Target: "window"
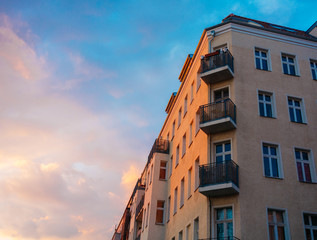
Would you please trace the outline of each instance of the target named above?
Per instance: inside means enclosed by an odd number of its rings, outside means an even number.
[[[199,156],[195,161],[195,191],[199,186]]]
[[[150,204],[149,202],[147,208],[146,222],[146,228],[148,226],[149,220],[149,216],[150,208],[149,210]]]
[[[168,222],[170,219],[170,214],[171,200],[171,196],[169,196],[167,206],[167,214],[166,221]]]
[[[314,170],[310,160],[310,151],[306,150],[299,149],[295,149],[295,156],[297,169],[298,177],[299,181],[304,182],[312,182],[313,174],[312,174]]]
[[[216,143],[215,146],[215,158],[217,163],[221,163],[228,160],[231,160],[231,143],[229,142],[224,142],[220,143]]]
[[[312,73],[312,78],[315,80],[317,80],[317,61],[313,60],[310,60],[311,71]]]
[[[178,194],[178,188],[176,187],[174,191],[174,214],[177,213],[177,208]]]
[[[288,101],[289,113],[290,121],[299,123],[303,123],[305,121],[303,120],[304,116],[303,113],[302,100],[297,98],[288,97]]]
[[[180,209],[184,204],[184,177],[181,181],[180,192]]]
[[[185,155],[186,151],[186,146],[187,148],[186,143],[186,135],[185,133],[182,139],[182,157]]]
[[[226,208],[222,208],[216,209],[215,224],[216,233],[217,239],[232,239],[227,237],[233,237],[233,216],[232,207],[228,207]]]
[[[171,139],[173,139],[175,134],[175,119],[172,126],[172,135]]]
[[[187,197],[188,199],[191,195],[191,181],[192,169],[191,167],[188,171],[188,175],[187,186]]]
[[[146,224],[146,220],[147,210],[145,207],[144,213],[143,226],[143,231]]]
[[[152,183],[153,175],[153,164],[151,165],[150,178],[150,185]]]
[[[304,219],[305,231],[305,239],[308,240],[317,240],[317,214],[312,214],[304,213],[303,215]]]
[[[179,144],[176,148],[176,155],[175,168],[178,166],[179,162]]]
[[[213,50],[214,52],[218,50],[225,51],[229,50],[228,49],[227,44],[228,43],[223,44],[213,47]]]
[[[266,50],[256,48],[255,51],[255,61],[256,69],[264,70],[268,71],[269,69],[269,60],[268,51]]]
[[[182,108],[180,108],[178,114],[178,128],[181,124],[182,112]]]
[[[183,240],[183,231],[180,231],[179,234],[178,240]]]
[[[160,164],[160,170],[159,179],[162,180],[166,180],[167,164],[167,162],[165,161],[161,161]]]
[[[267,117],[268,117],[272,118],[274,114],[273,115],[274,110],[273,95],[272,93],[264,92],[260,91],[258,92],[258,96],[259,110],[260,116]]]
[[[173,169],[173,154],[170,159],[170,163],[169,172],[169,177],[171,177]]]
[[[286,216],[285,211],[281,210],[278,210],[268,209],[268,220],[269,236],[269,240],[282,239],[288,239],[287,235],[287,231]]]
[[[169,140],[169,133],[168,133],[166,138],[167,140],[168,142]]]
[[[146,189],[148,189],[149,184],[150,180],[150,170],[148,170],[147,177],[146,185]]]
[[[214,91],[214,102],[220,102],[228,98],[229,98],[229,88],[227,87],[225,88]]]
[[[187,94],[184,100],[184,114],[183,112],[184,116],[185,116],[187,112],[188,99]]]
[[[284,54],[282,54],[282,60],[283,72],[284,74],[293,75],[297,75],[297,71],[296,67],[295,56]]]
[[[196,123],[195,121],[196,126],[194,127],[196,127],[195,134],[197,134],[200,128],[199,124],[200,126],[200,116],[199,109],[196,113],[196,120],[195,118]]]
[[[157,203],[156,218],[156,224],[163,224],[164,222],[163,217],[164,219],[164,207],[165,201],[161,200],[158,200]]]
[[[190,235],[191,233],[191,224],[190,224],[186,226],[186,240],[188,240],[192,239]]]
[[[263,144],[262,150],[263,152],[263,159],[264,169],[264,173],[266,177],[270,177],[281,178],[280,169],[279,164],[280,166],[280,162],[278,150],[278,146],[274,145],[267,144]]]
[[[192,103],[194,96],[194,81],[191,85],[190,92],[190,103]]]
[[[194,229],[193,236],[194,234],[193,238],[194,240],[198,240],[199,238],[199,218],[196,218],[194,221]]]
[[[201,84],[201,81],[200,74],[197,74],[196,87],[196,93],[199,89]]]
[[[192,142],[192,137],[193,125],[193,121],[192,121],[189,126],[189,144],[188,145],[190,146]]]

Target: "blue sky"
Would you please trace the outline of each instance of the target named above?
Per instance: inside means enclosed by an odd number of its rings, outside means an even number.
[[[166,116],[164,110],[172,92],[177,90],[180,84],[177,79],[187,55],[194,52],[204,28],[217,24],[230,13],[303,30],[307,30],[317,19],[316,12],[317,2],[312,0],[285,0],[209,1],[205,0],[139,1],[24,1],[4,0],[0,4],[0,114],[0,210],[3,214],[0,220],[0,239],[20,239],[110,239],[115,226],[119,221],[136,179],[142,171],[152,144],[159,132]]]

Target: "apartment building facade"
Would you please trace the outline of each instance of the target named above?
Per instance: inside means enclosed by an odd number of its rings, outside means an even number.
[[[166,108],[167,116],[160,133],[154,143],[143,172],[132,194],[124,214],[112,239],[166,239],[170,240],[209,239],[266,239],[317,239],[317,177],[316,173],[317,135],[317,21],[307,32],[238,16],[231,14],[219,24],[204,30],[194,54],[188,55],[179,77],[181,84],[177,92],[173,93]]]

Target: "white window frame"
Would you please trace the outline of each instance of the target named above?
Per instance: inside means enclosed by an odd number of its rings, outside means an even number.
[[[190,147],[193,141],[193,120],[192,120],[189,126],[189,140],[188,147]]]
[[[166,223],[169,222],[170,218],[170,214],[171,204],[171,196],[169,196],[168,199],[167,206],[166,219]]]
[[[197,217],[194,219],[193,234],[193,238],[194,240],[198,240],[199,238],[199,217]]]
[[[317,80],[317,60],[311,59],[309,59],[310,66],[312,77],[313,80]],[[313,71],[315,74],[315,79],[313,73]],[[312,63],[314,66],[311,66]]]
[[[180,204],[179,208],[182,208],[184,205],[184,200],[185,192],[184,194],[185,188],[185,178],[183,177],[181,181],[180,188]]]
[[[151,165],[150,176],[150,185],[151,185],[153,178],[153,174],[154,176],[153,171],[153,164]]]
[[[232,209],[232,215],[233,231],[233,237],[235,234],[235,224],[234,215],[235,217],[234,210],[234,205],[232,204],[228,204],[230,205],[223,205],[213,206],[212,209],[212,231],[213,235],[212,233],[213,238],[217,238],[217,234],[216,223],[217,219],[216,218],[217,209],[227,208],[231,207]]]
[[[229,50],[228,43],[229,42],[224,42],[226,43],[223,43],[213,47],[212,48],[210,44],[210,51],[211,49],[213,53],[214,52],[221,49],[225,49],[225,47],[228,51]]]
[[[182,108],[181,106],[178,112],[178,129],[180,127],[182,118]]]
[[[201,74],[197,73],[196,84],[196,92],[198,92],[198,89],[199,91],[201,84],[201,80],[200,75]]]
[[[175,215],[177,212],[178,206],[177,208],[178,204],[177,206],[178,200],[178,188],[177,186],[174,190],[174,205],[173,214]]]
[[[185,239],[188,240],[190,240],[190,230],[191,224],[189,223],[186,227],[186,234],[185,232],[186,236]]]
[[[194,98],[194,81],[193,81],[190,88],[190,104],[193,102]]]
[[[165,161],[160,161],[160,169],[159,176],[159,180],[166,180],[167,178],[167,167],[168,163]],[[161,171],[162,171],[165,170],[165,174],[164,178],[161,178]],[[161,166],[161,163],[165,163],[165,167]]]
[[[287,95],[287,103],[289,118],[290,122],[299,123],[305,123],[303,124],[307,123],[307,121],[305,107],[304,99],[299,97],[293,96],[291,96]],[[295,100],[300,102],[300,106],[298,107],[293,105],[292,108],[295,109],[300,109],[301,111],[302,122],[294,121],[291,120],[290,115],[290,106],[288,100],[289,102],[289,98],[290,99],[294,101]],[[297,120],[296,114],[294,115],[296,120]]]
[[[195,135],[197,135],[200,129],[200,117],[199,108],[197,112],[196,110],[195,119]]]
[[[284,212],[283,216],[284,220],[284,224],[285,240],[289,240],[290,239],[289,228],[288,216],[287,209],[282,208],[268,207],[266,209],[266,214],[267,222],[266,220],[267,226],[267,232],[268,240],[270,240],[269,231],[269,223],[268,210],[277,211],[282,211]],[[275,233],[275,239],[278,239],[276,231],[274,231]],[[276,227],[275,225],[274,229]]]
[[[297,179],[298,181],[306,183],[306,182],[307,181],[300,181],[299,179],[297,165],[296,153],[295,152],[296,150],[308,152],[309,164],[311,177],[312,183],[316,183],[317,181],[317,179],[315,167],[315,163],[313,153],[311,149],[310,149],[299,147],[294,146],[293,149],[295,162],[295,166],[297,174]],[[309,182],[307,182],[307,183],[311,183]]]
[[[171,141],[173,139],[175,135],[176,122],[174,119],[172,126],[172,134]]]
[[[148,203],[147,211],[146,220],[146,228],[148,226],[149,222],[149,217],[150,207],[150,203]]]
[[[311,216],[313,215],[317,216],[317,212],[304,212],[302,213],[303,219],[302,217],[304,231],[305,239],[307,240],[306,231],[306,229],[309,229],[311,233],[311,236],[313,237],[313,233],[312,230],[317,230],[317,226],[313,226],[311,220]],[[309,219],[310,225],[307,225],[305,224],[304,215],[309,215]],[[314,239],[312,238],[312,240],[317,240],[317,239]]]
[[[266,71],[272,71],[270,52],[269,49],[266,49],[258,47],[254,47],[254,59],[255,69]],[[268,69],[267,70],[263,69],[262,60],[263,59],[267,60],[267,65]],[[261,68],[257,68],[256,63],[256,58],[259,58],[260,60],[260,62]],[[261,56],[261,52],[265,52],[267,56],[266,58]],[[260,52],[260,56],[256,56],[255,54],[257,50],[258,51]]]
[[[231,92],[230,85],[226,85],[226,86],[219,87],[212,90],[212,92],[210,102],[215,102],[215,92],[219,91],[220,90],[226,89],[227,87],[228,91],[228,98],[231,98]]]
[[[258,89],[257,92],[258,108],[258,112],[259,116],[264,117],[271,118],[276,118],[276,111],[275,96],[274,92],[266,91],[267,90],[262,90]],[[270,104],[264,100],[259,100],[259,94],[270,95],[271,99],[271,105],[272,113],[272,117],[267,116],[266,104]],[[260,102],[264,104],[265,114],[264,116],[261,115],[260,112]]]
[[[183,231],[182,229],[179,233],[178,240],[183,240]]]
[[[180,154],[179,153],[180,149],[179,151],[179,146],[178,144],[176,148],[176,152],[175,157],[176,155],[175,160],[175,169],[179,164]]]
[[[186,140],[186,133],[185,133],[182,138],[182,159],[186,153],[186,147],[187,149]]]
[[[261,144],[262,159],[263,171],[263,176],[265,177],[279,179],[283,179],[284,177],[284,175],[282,161],[280,145],[276,143],[266,142],[268,141],[262,141]],[[266,176],[265,173],[264,155],[263,149],[263,145],[267,145],[269,146],[276,147],[277,148],[276,153],[277,151],[277,155],[278,173],[279,177],[275,177],[272,175],[272,171],[271,160],[269,160],[270,168],[270,176]]]
[[[287,53],[281,52],[281,61],[282,73],[288,75],[293,76],[300,76],[299,67],[298,67],[296,55]],[[293,75],[290,72],[290,65],[293,65],[294,67],[295,74]],[[287,73],[284,72],[284,68],[283,64],[286,64],[287,66]],[[295,63],[289,63],[289,58],[293,58],[294,62]],[[287,59],[287,61],[285,62],[283,61],[283,57],[286,57]]]
[[[164,200],[157,200],[157,204],[158,206],[158,202],[160,202],[158,201],[163,202],[163,207],[159,207],[157,206],[156,211],[156,216],[155,223],[158,224],[163,225],[165,221],[165,202]],[[158,211],[162,211],[163,212],[162,215],[162,222],[157,222],[156,219],[157,221],[157,217]]]
[[[188,171],[187,184],[187,199],[188,199],[190,198],[192,194],[191,192],[192,176],[192,167],[190,167]]]
[[[186,95],[184,99],[184,107],[183,116],[184,118],[188,110],[188,95]]]
[[[171,155],[170,160],[169,172],[169,176],[170,178],[173,172],[173,155]]]
[[[198,156],[195,161],[195,192],[199,187],[199,169],[200,159]]]

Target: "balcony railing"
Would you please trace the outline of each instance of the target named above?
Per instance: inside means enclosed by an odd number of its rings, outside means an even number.
[[[164,153],[168,154],[169,152],[169,141],[164,139],[158,138],[157,138],[154,143],[151,150],[150,154],[148,156],[148,161],[150,161],[150,160],[153,156],[153,154],[157,152],[158,153]]]
[[[233,236],[230,236],[226,237],[220,237],[212,238],[198,239],[201,240],[241,240],[238,238]]]
[[[140,202],[139,203],[136,208],[136,214],[135,212],[136,219],[139,219],[139,216],[140,212],[143,210],[144,202],[144,195],[143,195]],[[141,221],[142,219],[143,218],[140,219]]]
[[[239,192],[239,167],[234,161],[230,160],[226,160],[226,161],[208,164],[199,166],[199,175],[200,183],[199,187],[200,187],[199,191],[203,194],[209,196],[231,195]]]
[[[236,120],[236,107],[234,103],[233,103],[231,99],[227,98],[227,99],[221,101],[200,106],[200,128],[207,133],[214,133],[222,131],[229,130],[235,128]],[[228,121],[217,121],[215,120],[225,119],[229,117]]]
[[[226,52],[220,51],[218,49],[218,51],[204,55],[201,60],[200,74],[202,79],[208,84],[209,84],[229,79],[233,77],[234,69],[234,59],[229,50],[225,51]]]

